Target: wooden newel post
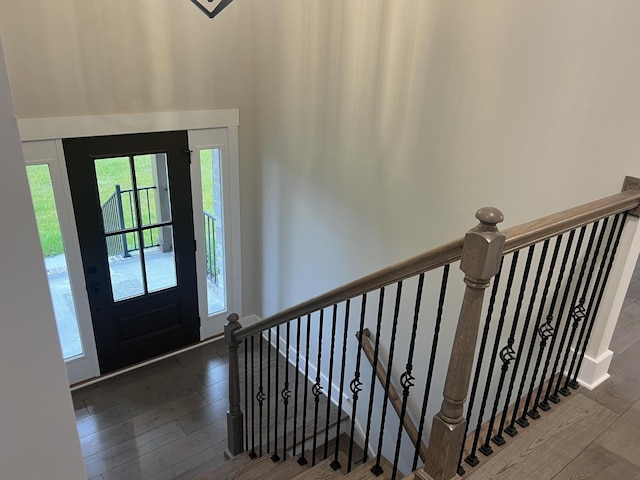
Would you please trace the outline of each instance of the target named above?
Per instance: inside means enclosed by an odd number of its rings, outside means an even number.
[[[241,328],[238,315],[232,312],[227,318],[227,322],[224,327],[225,337],[229,351],[229,409],[227,413],[228,449],[227,456],[234,456],[244,452],[243,427],[243,413],[240,406],[241,395],[240,392],[240,378],[238,353],[240,342],[234,339],[234,332]]]
[[[476,218],[480,221],[479,225],[469,231],[465,237],[460,266],[465,275],[466,288],[457,326],[445,383],[441,410],[434,416],[427,454],[423,470],[417,474],[420,478],[437,480],[448,480],[456,477],[460,452],[463,444],[466,421],[463,417],[463,410],[470,382],[485,289],[489,286],[491,279],[498,271],[506,237],[495,226],[503,220],[503,214],[496,208],[481,208],[476,214]]]

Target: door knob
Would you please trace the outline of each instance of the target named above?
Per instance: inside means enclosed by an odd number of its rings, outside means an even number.
[[[93,282],[92,284],[91,282],[91,287],[90,287],[92,292],[97,293],[100,291],[100,284],[97,282]]]

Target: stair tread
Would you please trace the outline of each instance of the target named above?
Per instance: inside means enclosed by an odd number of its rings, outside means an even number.
[[[304,472],[293,478],[292,480],[328,480],[339,479],[345,476],[347,457],[340,451],[338,459],[342,466],[339,470],[335,470],[330,466],[333,461],[333,457],[329,458],[318,463]]]
[[[381,462],[381,466],[383,470],[383,473],[377,476],[371,472],[371,468],[376,464],[376,458],[370,460],[366,463],[358,467],[342,478],[345,480],[379,480],[383,479],[387,480],[391,479],[392,467],[391,463],[382,456]],[[399,471],[396,478],[402,478],[403,476]]]

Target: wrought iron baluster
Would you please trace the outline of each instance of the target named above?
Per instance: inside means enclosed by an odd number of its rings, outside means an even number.
[[[375,465],[371,468],[371,472],[378,476],[384,472],[381,466],[383,440],[386,416],[388,404],[390,382],[393,369],[393,363],[395,348],[395,344],[402,292],[402,281],[397,283],[395,304],[390,344],[389,357],[387,368],[388,369],[387,378],[385,383],[384,396],[381,419],[381,424],[377,448],[376,461]]]
[[[381,328],[384,304],[384,296],[385,288],[381,287],[379,295],[378,312],[377,318],[375,340],[372,368],[372,373],[370,381],[370,390],[365,439],[364,445],[368,446],[369,442],[372,416],[376,382],[376,370],[377,370]],[[362,463],[367,461],[368,448],[364,448],[364,451]],[[359,340],[362,341],[362,329],[359,333]]]
[[[277,392],[279,381],[279,368],[280,346],[280,325],[276,325],[276,341],[275,364],[275,379],[274,386],[276,393],[275,392],[274,405],[274,452],[271,458],[273,462],[277,462],[281,459],[278,454],[278,410],[279,410],[277,398]],[[286,435],[286,429],[285,431],[285,437]]]
[[[508,371],[510,363],[516,359],[516,353],[513,348],[515,341],[515,337],[520,318],[520,314],[525,295],[530,269],[535,249],[535,244],[529,247],[525,266],[520,285],[519,293],[513,320],[507,344],[500,352],[500,358],[502,362],[500,384],[505,381]],[[504,445],[505,441],[502,435],[505,427],[506,419],[515,381],[517,367],[517,363],[514,372],[511,376],[497,433],[491,440],[498,446]],[[526,333],[526,326],[524,329]]]
[[[577,367],[573,361],[566,378],[570,378],[573,371],[573,377],[569,383],[569,386],[574,389],[578,388],[577,376],[579,372],[592,332],[596,317],[613,264],[626,219],[627,211],[616,215],[613,222],[599,269],[589,306],[588,314],[587,318],[591,318],[588,322],[588,328],[582,343],[582,349],[580,349],[580,341],[577,343],[574,354],[574,359],[577,359]],[[605,272],[603,272],[608,254],[611,253],[607,267]],[[598,288],[600,290],[594,307],[594,299]],[[620,227],[616,233],[617,224],[621,218]],[[611,244],[615,236],[615,242],[612,249]],[[584,323],[583,330],[587,323]],[[604,274],[604,278],[601,278]]]
[[[248,361],[248,338],[244,338],[244,382],[245,420],[245,451],[249,451],[249,434],[248,430],[249,418],[249,399],[248,394],[249,390],[248,375],[249,366]]]
[[[312,465],[316,465],[316,459],[318,418],[320,398],[322,394],[321,376],[320,375],[322,363],[323,330],[324,314],[324,309],[320,309],[319,325],[318,330],[319,330],[317,359],[316,368],[316,376],[315,383],[312,389],[312,393],[314,397],[315,404],[314,417],[313,442]]]
[[[519,255],[517,250],[512,256],[508,279],[505,289],[498,325],[496,330],[495,339],[489,366],[488,378],[486,384],[480,411],[478,415],[478,424],[474,438],[474,444],[472,451],[474,450],[480,435],[482,421],[493,376],[493,371],[495,366],[507,309],[509,302]],[[493,453],[490,444],[490,438],[493,431],[499,400],[502,390],[505,375],[501,375],[493,406],[488,429],[484,443],[480,446],[479,450],[483,455],[487,456]]]
[[[281,396],[283,400],[284,409],[283,416],[284,423],[283,450],[282,458],[285,462],[287,458],[287,445],[288,433],[287,429],[288,423],[288,405],[291,394],[289,379],[289,370],[290,338],[291,322],[287,322],[286,327],[286,342],[285,349],[286,347],[285,360],[285,380]]]
[[[337,470],[341,468],[341,465],[339,461],[339,454],[340,436],[343,398],[346,363],[348,332],[348,328],[350,305],[350,299],[346,300],[343,332],[342,355],[341,363],[340,384],[338,395],[338,415],[336,429],[336,436],[334,458],[330,465],[333,470]]]
[[[553,318],[552,314],[555,307],[555,302],[557,298],[557,288],[556,288],[549,311],[544,323],[541,323],[546,300],[551,284],[553,272],[556,264],[562,240],[562,234],[556,238],[553,254],[544,288],[536,322],[535,330],[540,338],[540,342],[527,396],[519,423],[526,420],[527,415],[534,419],[540,418],[536,409],[529,410],[537,377],[538,372],[548,339],[554,334],[554,328],[551,323]],[[532,350],[535,346],[535,335],[533,335],[530,347]],[[562,263],[562,271],[564,271],[565,263]],[[527,371],[525,368],[525,376]]]
[[[300,350],[301,320],[299,316],[297,320],[296,337],[296,366],[295,371],[294,394],[293,430],[293,448],[292,453],[295,457],[297,446],[297,430],[298,408],[298,400],[300,369],[299,363],[300,359]]]
[[[564,373],[576,333],[580,324],[585,325],[588,311],[585,306],[586,298],[587,294],[591,287],[591,282],[604,236],[609,219],[605,218],[600,229],[591,260],[589,263],[589,268],[585,282],[578,305],[574,310],[575,315],[569,340],[566,349],[565,356],[562,367]],[[564,386],[558,390],[564,396],[569,396],[571,392],[568,387],[570,380],[570,374],[568,374]],[[581,327],[578,341],[584,330]],[[585,256],[585,262],[588,260]]]
[[[533,286],[522,332],[518,346],[511,382],[513,383],[517,374],[519,365],[525,348],[524,348],[534,307],[546,257],[549,241],[550,240],[546,240],[543,244],[543,248],[539,259]],[[509,426],[504,430],[509,436],[514,436],[518,433],[515,424],[521,398],[524,386],[524,373],[515,399],[515,404],[513,410]],[[535,330],[532,335],[535,339]],[[526,374],[527,367],[523,370]]]
[[[335,343],[337,320],[337,305],[333,304],[332,321],[331,340],[329,360],[329,372],[327,393],[326,416],[324,446],[323,459],[328,459],[329,427],[330,429],[330,415],[331,407],[332,389],[334,365]]]
[[[568,314],[565,325],[552,370],[553,374],[545,396],[545,401],[551,401],[558,404],[560,401],[558,394],[564,370],[568,356],[568,351],[566,352],[560,369],[558,371],[558,366],[563,355],[564,347],[570,327],[571,333],[568,342],[571,345],[577,324],[580,320],[575,318],[584,313],[577,301],[586,270],[588,261],[594,242],[598,221],[592,225],[591,231],[584,254],[584,257],[578,278],[575,285],[570,305],[572,306]],[[586,231],[587,226],[583,226],[580,233],[579,242],[580,248]],[[574,262],[578,262],[580,251],[579,247],[574,254]],[[551,393],[553,386],[553,375],[557,374],[555,390]]]
[[[263,453],[263,405],[265,397],[264,391],[263,376],[263,372],[264,368],[263,363],[263,345],[264,341],[263,336],[263,332],[260,332],[259,337],[259,384],[258,393],[256,398],[258,402],[259,410],[259,436],[258,434],[259,442],[259,456],[262,457]]]
[[[488,309],[486,317],[479,351],[476,362],[476,366],[470,398],[467,409],[467,413],[465,431],[463,438],[466,438],[469,428],[477,391],[482,366],[484,357],[484,353],[486,346],[498,288],[499,286],[504,257],[500,261],[500,265],[497,273],[494,278]],[[470,452],[464,460],[470,466],[475,467],[479,462],[475,453],[478,441],[476,436]],[[461,467],[462,459],[464,452],[464,442],[460,450],[459,468]]]
[[[440,292],[432,342],[428,370],[424,392],[420,420],[413,461],[412,470],[416,470],[418,461],[424,428],[426,414],[429,398],[438,344],[443,312],[450,265],[446,264],[443,268],[443,273],[441,283]],[[392,375],[389,372],[388,378]]]
[[[251,366],[252,364],[251,373],[251,438],[251,451],[249,455],[251,458],[255,458],[257,456],[255,448],[255,403],[254,401],[256,393],[255,392],[255,367],[254,354],[255,352],[254,337],[252,334],[250,344],[251,342]]]
[[[309,361],[310,339],[311,315],[307,314],[306,331],[306,338],[305,361],[304,385],[303,406],[303,416],[301,440],[301,455],[298,460],[299,465],[306,465],[308,462],[305,456],[306,428],[307,415],[308,397],[309,373]]]
[[[532,410],[528,414],[534,418],[538,407],[544,411],[550,410],[548,404],[540,402],[543,387],[546,377],[552,353],[553,352],[559,329],[561,320],[563,316],[569,290],[575,267],[573,262],[569,272],[563,298],[558,313],[555,318],[555,325],[551,327],[551,342],[546,357],[541,376],[540,383],[538,387]],[[554,311],[557,300],[564,276],[564,272],[570,255],[576,230],[571,230],[563,257],[561,267],[557,281],[547,320],[549,325]],[[553,378],[553,374],[548,382],[552,384]]]
[[[399,416],[399,425],[397,435],[391,480],[395,480],[398,469],[398,462],[400,451],[403,430],[404,420],[406,414],[408,398],[410,394],[410,390],[414,385],[415,378],[412,374],[413,368],[413,361],[419,316],[423,291],[425,274],[423,272],[419,277],[415,303],[414,310],[414,315],[409,349],[405,371],[400,378],[400,383],[403,389],[403,399],[401,408],[401,412]]]
[[[593,312],[585,338],[582,351],[578,357],[578,364],[574,372],[572,382],[577,385],[578,377],[584,356],[587,349],[595,321],[606,286],[609,279],[618,248],[627,218],[628,212],[621,212],[616,217],[615,222],[622,216],[622,221],[618,230],[609,261],[600,290]],[[611,233],[615,230],[615,224],[611,228]],[[603,264],[600,268],[604,267],[604,257],[603,260]],[[609,250],[609,245],[607,245],[607,250]],[[608,242],[612,242],[610,238]]]
[[[356,357],[356,364],[354,377],[349,386],[352,396],[351,428],[348,455],[347,472],[351,471],[353,455],[354,435],[358,401],[359,394],[362,390],[362,383],[360,380],[360,370],[361,358],[362,342],[358,342]],[[362,296],[360,322],[358,332],[362,332],[364,328],[367,295],[365,292]]]
[[[271,336],[273,330],[269,329],[265,331],[268,335],[267,344],[267,383],[266,406],[266,453],[270,452],[270,438],[271,404],[271,357],[272,343]]]

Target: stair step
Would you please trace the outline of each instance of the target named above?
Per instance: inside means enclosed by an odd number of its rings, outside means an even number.
[[[333,461],[333,457],[329,458],[318,463],[304,472],[293,478],[292,480],[331,480],[343,478],[346,472],[347,457],[340,451],[338,459],[341,464],[341,469],[335,470],[330,466]]]
[[[345,480],[387,480],[391,479],[392,470],[393,468],[390,462],[389,462],[383,457],[381,460],[381,466],[384,472],[377,476],[371,472],[371,468],[375,465],[376,461],[375,458],[351,471],[351,472],[342,478]],[[397,473],[397,478],[402,478],[403,474],[400,472]]]

